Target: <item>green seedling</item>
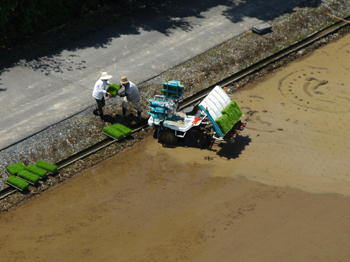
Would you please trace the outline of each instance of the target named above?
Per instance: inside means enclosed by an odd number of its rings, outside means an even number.
[[[18,173],[19,172],[25,169],[25,165],[21,162],[17,162],[19,163],[16,163],[7,167],[6,170],[10,175],[17,175]]]
[[[7,178],[6,182],[15,187],[18,188],[23,191],[24,190],[28,188],[29,184],[26,182],[20,179],[15,176],[9,176],[11,177]]]
[[[57,171],[57,166],[55,165],[42,160],[39,160],[35,165],[38,167],[53,173]]]
[[[231,101],[231,103],[225,107],[222,111],[222,116],[216,119],[216,121],[215,121],[222,132],[223,134],[227,134],[233,127],[238,121],[242,116],[243,114],[236,102],[237,101]]]
[[[31,164],[32,165],[28,165],[26,168],[26,170],[27,170],[37,175],[42,178],[43,177],[47,175],[47,171],[41,168]]]
[[[118,130],[124,134],[126,137],[126,135],[130,135],[132,132],[133,131],[129,128],[121,124],[117,123],[115,124],[113,124],[112,127]]]
[[[114,97],[117,95],[117,94],[120,88],[120,85],[114,84],[110,84],[107,90],[107,92],[109,92],[113,98]]]
[[[125,126],[118,123],[115,124],[110,126],[107,126],[103,128],[103,132],[117,139],[119,139],[126,136],[130,135],[132,131],[131,129]]]
[[[35,184],[38,182],[39,178],[39,176],[27,170],[24,170],[20,171],[17,175],[18,177],[23,178],[23,179],[32,183]]]
[[[122,133],[118,130],[114,128],[111,126],[107,126],[103,128],[103,132],[117,139],[121,138],[122,136],[123,138],[123,133]]]

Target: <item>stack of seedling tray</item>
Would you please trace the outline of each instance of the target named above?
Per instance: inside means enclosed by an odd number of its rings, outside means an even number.
[[[40,179],[42,179],[51,174],[55,173],[57,170],[57,166],[42,160],[39,160],[35,165],[31,164],[26,166],[21,162],[16,163],[7,167],[6,172],[10,175],[6,181],[7,184],[18,189],[18,190],[23,191],[28,188],[29,184],[36,185]]]
[[[114,97],[117,95],[117,94],[120,88],[120,85],[114,84],[110,84],[107,90],[107,92],[109,92],[113,98]]]
[[[118,140],[122,139],[128,136],[132,133],[132,130],[129,128],[121,124],[117,123],[110,126],[107,126],[103,128],[103,133],[113,139]]]
[[[216,121],[215,121],[222,132],[223,134],[227,134],[239,120],[242,116],[243,114],[236,102],[237,101],[231,101],[231,103],[226,106],[221,112],[222,116],[216,119]]]
[[[7,178],[6,182],[7,184],[16,188],[21,191],[23,191],[27,189],[29,185],[28,183],[21,179],[17,177],[17,174],[22,171],[25,170],[25,165],[21,162],[19,162],[9,166],[6,168],[6,172],[11,176]]]
[[[168,81],[164,83],[163,84],[163,88],[161,91],[162,94],[169,98],[180,98],[184,93],[184,85],[178,80],[171,80],[173,81]]]

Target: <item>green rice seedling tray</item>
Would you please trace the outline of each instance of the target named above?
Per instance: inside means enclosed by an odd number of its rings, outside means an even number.
[[[34,165],[36,166],[45,170],[46,170],[51,173],[55,173],[57,170],[57,165],[52,164],[42,160],[40,160]]]
[[[227,134],[231,129],[234,126],[230,124],[232,123],[231,122],[229,116],[225,114],[223,114],[223,115],[215,120],[216,123],[220,129],[223,134]]]
[[[21,162],[17,162],[17,163],[11,165],[6,168],[6,172],[10,175],[15,175],[19,172],[25,169],[26,166]]]
[[[16,175],[19,177],[19,178],[33,185],[37,184],[39,180],[39,176],[27,170],[23,170],[21,171]]]
[[[113,96],[111,97],[115,97],[117,94],[120,88],[120,85],[114,84],[110,84],[107,90],[107,92],[108,92]]]
[[[226,106],[222,111],[222,116],[216,119],[215,123],[216,122],[223,134],[227,134],[239,120],[242,116],[243,114],[238,105],[235,101],[231,101],[231,103]]]
[[[122,139],[126,137],[132,133],[132,130],[129,128],[121,124],[117,123],[110,126],[107,126],[103,128],[103,134],[104,134],[112,138],[113,139],[118,140]]]
[[[31,164],[27,166],[26,169],[27,170],[39,176],[40,179],[42,179],[48,176],[48,174],[47,170],[45,170],[32,164]]]
[[[11,176],[7,178],[6,183],[7,184],[21,191],[23,191],[27,189],[29,185],[27,182],[15,176]]]
[[[230,118],[231,119],[235,122],[234,124],[238,122],[238,121],[242,116],[243,114],[238,105],[236,102],[237,101],[231,101],[229,105],[228,105],[222,110],[222,114],[227,114]]]

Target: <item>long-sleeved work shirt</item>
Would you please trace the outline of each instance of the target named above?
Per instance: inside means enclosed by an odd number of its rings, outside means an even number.
[[[136,102],[140,100],[139,90],[138,89],[135,84],[130,81],[129,82],[125,88],[125,92],[128,100],[130,102]]]
[[[109,85],[109,83],[108,81],[99,79],[95,84],[92,95],[95,99],[102,100],[103,96],[106,94],[107,85]]]

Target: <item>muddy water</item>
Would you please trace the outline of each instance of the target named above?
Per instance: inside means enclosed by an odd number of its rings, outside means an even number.
[[[141,144],[80,174],[61,185],[0,216],[0,261],[344,261],[349,261],[350,228],[349,167],[347,159],[349,155],[350,87],[348,72],[350,68],[350,37],[346,37],[338,42],[321,49],[306,58],[280,70],[268,78],[234,95],[245,114],[247,126],[242,135],[234,144],[218,143],[211,151],[192,148],[164,148],[150,137]]]
[[[253,142],[247,149],[242,159],[247,162],[234,171],[250,179],[273,185],[284,186],[286,185],[308,191],[320,193],[328,192],[350,196],[350,164],[348,160],[350,152],[350,37],[348,36],[338,42],[318,50],[313,54],[278,71],[263,82],[251,86],[250,89],[236,94],[234,98],[239,102],[246,114],[249,131],[249,135]]]

